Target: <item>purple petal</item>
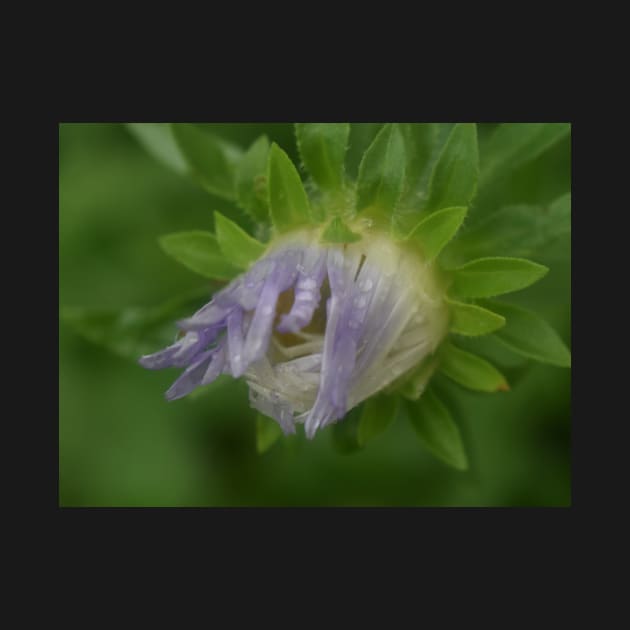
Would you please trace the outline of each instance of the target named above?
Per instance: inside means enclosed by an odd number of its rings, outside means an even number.
[[[209,362],[214,352],[214,349],[202,353],[196,361],[192,363],[172,385],[167,391],[165,395],[166,399],[170,401],[180,398],[188,394],[196,387],[201,384],[201,381],[206,371]]]

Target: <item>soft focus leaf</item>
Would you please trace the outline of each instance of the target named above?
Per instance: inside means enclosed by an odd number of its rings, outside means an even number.
[[[273,143],[269,152],[268,169],[268,189],[269,205],[273,224],[278,231],[283,231],[309,224],[311,215],[309,201],[297,170],[285,151]]]
[[[505,318],[502,316],[491,311],[476,305],[459,302],[451,300],[447,300],[451,313],[451,332],[462,335],[469,336],[478,336],[488,334],[495,331],[505,325]]]
[[[571,127],[570,123],[504,123],[499,125],[482,148],[481,159],[481,186],[497,177],[503,172],[516,169],[522,164],[533,160],[570,133]]]
[[[488,392],[505,391],[509,389],[506,379],[493,365],[480,357],[456,347],[450,343],[446,343],[440,350],[440,370],[454,381],[465,387],[474,390]]]
[[[344,417],[333,424],[331,428],[332,443],[334,447],[339,453],[346,454],[355,452],[363,448],[359,442],[359,426],[361,417],[363,410],[363,405],[359,405],[348,412]]]
[[[498,257],[489,257],[472,261],[458,268],[453,270],[453,282],[450,288],[450,294],[462,298],[471,298],[490,297],[523,289],[541,279],[548,271],[547,267],[525,259]]]
[[[263,135],[253,143],[242,157],[235,170],[235,191],[237,204],[246,211],[256,220],[262,222],[269,221],[269,215],[267,189],[267,165],[269,150],[269,139]]]
[[[238,275],[239,270],[227,261],[213,233],[198,230],[193,231],[173,233],[160,237],[159,243],[164,252],[191,270],[205,277],[214,279],[229,280]]]
[[[320,188],[326,191],[335,191],[341,189],[344,183],[344,162],[350,129],[350,125],[346,123],[296,123],[297,146],[302,160],[306,168]]]
[[[321,243],[346,243],[355,242],[361,240],[361,236],[351,231],[340,217],[334,217],[330,222],[324,231],[321,238]]]
[[[171,125],[167,123],[127,123],[127,128],[151,155],[170,168],[181,174],[185,173],[188,169],[186,162],[174,138]]]
[[[449,411],[432,390],[430,387],[417,401],[405,401],[408,416],[416,432],[426,447],[438,458],[459,470],[465,470],[468,466],[467,458],[459,429],[453,420]]]
[[[142,355],[152,353],[173,342],[177,331],[175,324],[177,320],[195,311],[205,302],[209,301],[212,290],[209,285],[173,299],[161,305],[149,307],[130,307],[122,309],[97,309],[66,307],[60,311],[60,319],[72,327],[76,332],[89,341],[105,348],[124,358],[137,361]]]
[[[273,419],[259,413],[256,417],[256,442],[257,452],[261,454],[265,452],[275,444],[282,435],[282,430],[277,422]]]
[[[407,238],[416,243],[423,253],[425,260],[429,261],[437,257],[443,248],[454,236],[462,224],[467,212],[467,207],[456,207],[439,210],[420,221]]]
[[[265,250],[266,246],[258,241],[248,234],[237,224],[220,213],[215,211],[214,215],[215,221],[216,238],[220,249],[229,263],[241,269],[247,269],[251,263],[255,261],[262,255]]]
[[[507,323],[504,328],[494,334],[498,340],[517,353],[540,362],[547,363],[561,367],[571,367],[571,353],[555,330],[543,319],[534,313],[513,305],[489,300],[484,302],[488,307],[505,317]]]
[[[363,405],[362,411],[359,422],[357,439],[360,446],[364,445],[370,440],[385,431],[394,420],[398,412],[399,398],[395,396],[388,396],[384,394],[380,394],[367,399]]]
[[[192,124],[177,123],[172,125],[174,136],[181,151],[193,174],[210,193],[225,199],[235,200],[234,180],[236,167],[242,155],[241,149],[235,145],[208,132]]]
[[[476,125],[472,123],[459,123],[453,128],[447,141],[434,167],[429,184],[428,198],[424,210],[428,212],[433,212],[442,208],[458,206],[469,206],[476,192],[479,168]]]
[[[364,155],[360,165],[357,186],[357,200],[356,207],[359,212],[369,208],[390,216],[401,193],[404,179],[405,154],[402,136],[396,124],[387,124],[381,129]]]
[[[548,206],[516,205],[503,208],[483,219],[473,229],[462,231],[455,242],[449,245],[448,252],[453,261],[462,261],[468,259],[492,255],[501,256],[532,257],[546,252],[561,239],[569,240],[571,230],[571,195],[569,193],[560,197]],[[563,248],[566,253],[571,251],[567,248]]]

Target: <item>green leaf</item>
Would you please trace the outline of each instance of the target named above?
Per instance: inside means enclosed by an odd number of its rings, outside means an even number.
[[[430,387],[416,402],[405,401],[408,416],[417,434],[426,447],[438,458],[459,470],[465,470],[468,466],[467,458],[459,429],[453,420],[449,411],[436,395]]]
[[[420,193],[429,174],[429,168],[433,151],[439,134],[439,125],[434,123],[398,123],[403,138],[406,161],[405,168],[405,178],[401,202],[419,208],[421,204]]]
[[[488,307],[500,314],[507,320],[506,326],[499,332],[495,333],[496,338],[516,353],[543,363],[547,363],[561,367],[571,367],[571,353],[555,330],[543,319],[536,314],[516,306],[489,300],[484,302]]]
[[[207,191],[222,198],[230,200],[235,200],[234,179],[235,169],[242,155],[242,150],[235,145],[217,137],[211,133],[203,130],[192,124],[177,123],[172,125],[174,136],[181,151],[193,174]]]
[[[267,137],[263,135],[253,143],[242,157],[235,170],[235,191],[237,204],[257,221],[264,222],[269,221],[268,197],[266,188],[267,184],[266,174],[269,149],[269,142]]]
[[[532,161],[570,133],[571,127],[570,123],[502,123],[494,132],[482,148],[481,157],[481,186],[509,170],[514,170],[524,163]]]
[[[420,221],[407,238],[411,241],[417,243],[423,253],[425,260],[429,261],[437,257],[443,248],[454,236],[462,224],[467,213],[467,207],[454,207],[440,210],[432,214]]]
[[[537,256],[547,251],[561,239],[568,240],[571,232],[571,195],[569,193],[560,197],[548,206],[523,205],[507,206],[493,213],[479,222],[474,228],[460,233],[457,240],[448,248],[453,260],[463,260],[491,255],[524,257]]]
[[[350,125],[346,123],[297,123],[295,125],[298,149],[303,163],[319,187],[326,191],[336,191],[342,189],[344,182],[344,162],[350,130]]]
[[[184,174],[188,169],[186,162],[175,140],[170,124],[166,123],[127,123],[127,128],[151,155],[167,166],[180,174]]]
[[[547,267],[525,259],[497,257],[489,257],[472,261],[458,268],[453,270],[453,282],[449,291],[454,295],[461,298],[473,298],[490,297],[523,289],[538,281],[549,271]]]
[[[90,342],[106,348],[117,355],[135,362],[143,355],[152,353],[172,343],[177,332],[175,324],[176,320],[188,316],[209,300],[212,290],[211,286],[204,286],[160,305],[149,307],[132,307],[121,309],[96,309],[68,307],[60,309],[60,319],[70,326],[73,330]]]
[[[403,376],[401,380],[393,383],[392,390],[411,400],[417,400],[424,392],[430,380],[438,366],[438,361],[436,356],[432,355],[426,358],[415,368],[408,374]]]
[[[260,455],[265,452],[275,444],[282,435],[282,430],[276,421],[264,415],[259,413],[256,418],[256,445],[257,451]]]
[[[359,241],[362,237],[349,229],[340,217],[334,217],[330,222],[324,231],[320,240],[323,243],[347,243]]]
[[[383,123],[350,123],[350,132],[349,143],[346,155],[346,172],[351,178],[356,180],[359,166],[365,152],[383,126]]]
[[[269,206],[273,224],[278,231],[285,231],[302,226],[310,222],[311,214],[309,201],[297,170],[288,156],[277,144],[272,143],[268,161],[268,190]]]
[[[387,124],[381,129],[364,155],[359,168],[357,198],[356,207],[358,211],[363,211],[369,208],[390,216],[401,194],[404,177],[405,155],[402,136],[396,124]]]
[[[213,233],[202,231],[189,231],[169,234],[159,238],[159,243],[164,252],[191,270],[205,277],[214,279],[229,280],[239,274],[239,270],[227,261]]]
[[[424,211],[432,212],[442,208],[458,206],[469,206],[476,192],[479,168],[476,125],[472,123],[459,123],[453,128],[447,141],[434,167],[429,184],[428,198]]]
[[[361,419],[363,405],[359,405],[351,410],[341,419],[337,421],[332,425],[331,430],[332,443],[336,451],[343,454],[354,453],[362,448],[359,442],[358,435],[360,419]]]
[[[380,394],[367,399],[364,403],[359,421],[357,438],[360,446],[364,445],[369,441],[386,430],[396,417],[398,410],[399,398],[395,396],[388,396],[384,394]]]
[[[255,239],[246,232],[237,224],[220,213],[215,211],[214,215],[215,221],[216,238],[220,249],[227,261],[236,267],[242,269],[246,269],[264,253],[266,246]]]
[[[472,390],[488,392],[505,391],[510,389],[504,376],[491,364],[477,355],[467,352],[447,342],[440,350],[440,370],[454,381]]]
[[[462,335],[469,336],[478,336],[488,334],[495,331],[505,325],[505,318],[502,316],[479,306],[472,304],[468,304],[447,299],[451,313],[451,332]]]

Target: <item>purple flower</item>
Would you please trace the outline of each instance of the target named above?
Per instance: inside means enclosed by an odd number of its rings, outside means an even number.
[[[141,357],[140,364],[147,368],[186,367],[166,393],[168,401],[183,397],[197,387],[211,382],[223,373],[247,379],[252,407],[277,420],[285,433],[294,433],[296,423],[304,423],[307,437],[312,438],[317,430],[341,419],[353,407],[398,379],[434,351],[446,333],[446,310],[432,270],[417,255],[383,236],[366,238],[355,244],[325,245],[307,233],[297,233],[278,241],[251,268],[216,294],[210,302],[178,326],[186,333],[174,344],[154,354]]]

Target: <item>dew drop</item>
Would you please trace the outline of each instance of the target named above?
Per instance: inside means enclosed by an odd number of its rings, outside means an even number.
[[[272,313],[273,309],[271,306],[267,305],[263,307],[261,312],[262,312],[263,315],[269,315]]]

